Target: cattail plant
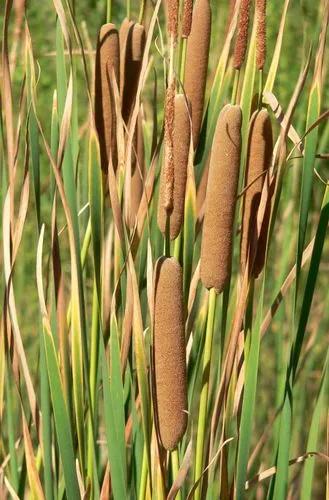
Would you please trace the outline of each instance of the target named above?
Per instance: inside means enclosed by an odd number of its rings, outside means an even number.
[[[154,390],[156,414],[160,440],[164,448],[168,450],[175,448],[185,432],[187,425],[187,394],[184,319],[183,294],[183,276],[181,266],[174,258],[161,257],[157,262],[155,272],[154,311],[154,379],[155,385]]]
[[[201,253],[201,280],[206,288],[214,288],[218,293],[223,290],[230,276],[232,254],[233,232],[233,227],[239,172],[241,149],[241,134],[242,114],[239,106],[228,105],[220,112],[214,137],[210,160],[205,206],[205,212],[203,226]]]
[[[176,94],[174,101],[174,108],[173,149],[174,181],[173,194],[173,208],[170,214],[170,238],[175,239],[179,233],[183,222],[184,212],[184,207],[188,160],[191,136],[191,130],[188,106],[184,94]],[[165,233],[167,217],[167,212],[165,208],[166,173],[166,166],[161,170],[160,186],[160,190],[158,206],[158,224],[162,233]],[[165,162],[170,160],[165,153]]]
[[[211,29],[211,12],[209,0],[196,0],[193,10],[192,25],[191,32],[187,42],[184,87],[191,104],[192,118],[192,131],[194,148],[196,148],[198,143],[203,114],[208,63]]]
[[[120,90],[122,101],[122,115],[125,122],[127,123],[129,119],[135,99],[141,69],[145,43],[145,30],[143,26],[137,23],[134,23],[125,19],[120,29]]]
[[[236,39],[234,51],[233,62],[233,66],[236,70],[240,70],[242,66],[245,59],[247,48],[248,41],[249,19],[250,4],[250,0],[241,0],[237,30],[237,34]]]
[[[200,398],[196,448],[195,482],[200,477],[203,467],[203,457],[209,384],[209,373],[208,368],[211,360],[216,302],[216,294],[222,292],[230,277],[233,246],[233,230],[241,151],[241,134],[242,116],[241,107],[234,105],[226,105],[219,115],[214,136],[209,166],[201,247],[201,260],[200,275],[203,285],[210,290],[208,302],[208,312],[203,359],[203,383]],[[201,499],[201,485],[196,489],[195,500]]]
[[[101,164],[103,171],[107,171],[109,161],[111,156],[114,168],[116,167],[117,159],[116,126],[116,118],[115,105],[111,78],[115,77],[119,85],[119,63],[120,59],[119,50],[119,37],[118,32],[114,24],[109,23],[102,26],[99,33],[96,55],[95,78],[95,121],[99,139],[101,159]]]
[[[272,130],[270,118],[266,108],[260,111],[256,111],[251,118],[248,145],[247,159],[245,179],[245,191],[243,203],[243,212],[241,236],[241,268],[244,274],[249,258],[252,262],[258,235],[256,234],[257,224],[257,214],[260,201],[263,184],[266,173],[270,166],[273,147]],[[257,277],[258,273],[254,273],[254,277]]]

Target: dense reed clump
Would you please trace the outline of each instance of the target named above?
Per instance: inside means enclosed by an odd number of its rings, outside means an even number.
[[[170,238],[175,239],[179,233],[183,222],[184,214],[184,205],[188,162],[191,137],[191,130],[188,106],[184,94],[177,94],[174,100],[174,117],[173,140],[173,155],[174,175],[173,198],[173,208],[170,214]],[[160,185],[160,189],[157,219],[160,230],[165,234],[166,226],[167,212],[165,205],[166,175],[165,177],[166,168],[166,164],[161,172]],[[165,162],[170,161],[165,153]]]
[[[241,269],[243,273],[246,268],[249,256],[253,257],[254,247],[257,243],[257,236],[256,232],[257,226],[257,214],[266,171],[269,169],[272,155],[273,145],[272,130],[270,116],[265,108],[259,111],[255,111],[251,119],[248,142],[247,162],[246,166],[245,183],[246,191],[244,195],[241,237]],[[261,269],[254,269],[253,277],[257,277]]]
[[[117,30],[114,24],[109,23],[102,26],[99,33],[96,54],[95,77],[95,122],[99,140],[101,159],[101,164],[103,171],[107,171],[109,161],[111,156],[114,168],[116,167],[117,159],[116,124],[115,102],[113,93],[112,80],[113,74],[119,86],[119,66],[120,62],[119,35]]]
[[[187,425],[187,396],[186,365],[183,296],[183,279],[182,268],[174,258],[161,257],[157,262],[155,270],[154,309],[154,371],[155,385],[154,390],[157,421],[160,440],[164,448],[170,450],[176,447],[179,441],[185,432]]]
[[[241,149],[241,136],[242,114],[239,106],[228,105],[223,108],[219,116],[214,136],[210,161],[206,196],[201,249],[201,280],[205,287],[215,289],[218,293],[223,290],[230,276],[232,255],[233,233],[233,228],[239,172]]]
[[[122,115],[125,122],[128,122],[135,100],[138,83],[140,75],[145,44],[145,28],[140,24],[125,19],[122,24],[120,30],[120,90],[122,102]]]
[[[256,18],[257,22],[256,41],[256,65],[258,70],[262,70],[264,67],[266,56],[266,0],[256,0]]]
[[[186,62],[185,71],[184,87],[191,104],[192,118],[192,131],[194,148],[196,148],[198,143],[203,114],[204,100],[206,85],[211,29],[211,10],[209,0],[196,0],[193,10],[192,25],[190,35],[187,42]]]
[[[233,59],[233,67],[238,70],[242,67],[246,54],[248,41],[249,19],[250,4],[250,0],[241,0],[237,30]]]

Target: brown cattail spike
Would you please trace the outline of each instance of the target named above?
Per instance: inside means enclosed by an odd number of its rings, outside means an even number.
[[[213,141],[209,168],[201,249],[201,280],[205,287],[215,289],[218,293],[222,291],[229,280],[231,269],[234,217],[237,195],[241,149],[241,135],[242,113],[239,106],[226,105],[219,116]]]
[[[184,214],[184,206],[189,152],[191,137],[191,131],[189,111],[184,94],[179,94],[175,96],[174,105],[175,106],[174,115],[173,146],[174,174],[173,205],[173,209],[170,215],[170,238],[175,239],[179,233],[183,222]],[[165,183],[164,168],[161,173],[160,186],[160,191],[158,207],[158,224],[161,231],[165,234],[167,213],[165,209],[164,197],[165,195]]]
[[[186,357],[184,323],[183,292],[183,276],[181,267],[175,259],[162,257],[157,261],[155,273],[154,318],[154,347],[155,389],[154,393],[157,419],[160,440],[165,449],[170,450],[176,447],[185,432],[187,425],[187,393],[186,370]]]
[[[128,50],[128,46],[131,45],[131,35],[132,29],[135,23],[127,18],[125,18],[122,23],[120,27],[119,33],[120,51],[120,94],[122,97],[125,83],[126,59],[126,54]]]
[[[175,106],[175,93],[176,83],[174,78],[166,91],[165,114],[165,152],[164,181],[165,184],[163,202],[165,210],[169,213],[173,211],[173,201],[174,179],[174,128]]]
[[[188,38],[190,34],[192,25],[193,2],[192,0],[191,0],[184,0],[183,10],[182,25],[182,38]]]
[[[271,181],[268,175],[265,180],[265,184],[264,189],[266,189],[266,195],[267,193],[265,209],[259,236],[257,243],[257,249],[253,267],[253,275],[256,279],[264,268],[266,252],[268,231],[270,220],[272,206],[272,202],[275,189],[276,180],[274,177]]]
[[[241,269],[244,274],[250,254],[250,261],[252,262],[254,251],[254,247],[257,242],[257,234],[254,233],[257,229],[257,214],[266,171],[269,169],[273,150],[273,143],[271,123],[269,115],[266,109],[263,109],[254,113],[251,119],[248,144],[248,149],[245,181],[246,191],[244,195],[242,224],[241,237]]]
[[[250,4],[250,0],[241,0],[238,23],[237,31],[237,35],[235,44],[233,62],[233,67],[236,69],[240,69],[244,63],[246,53],[248,40],[249,18]]]
[[[266,0],[256,0],[256,9],[257,23],[256,46],[256,64],[258,70],[262,70],[264,67],[266,56]]]
[[[178,0],[167,0],[168,17],[167,24],[168,34],[175,40],[177,39],[178,27],[178,20],[179,4]]]
[[[198,143],[203,114],[204,102],[208,64],[209,49],[211,30],[211,12],[209,0],[196,0],[193,10],[192,25],[191,32],[187,42],[184,88],[191,104],[192,116],[192,128],[194,149]]]
[[[96,56],[95,77],[95,121],[99,139],[101,158],[101,163],[103,171],[107,171],[109,159],[111,155],[114,168],[116,167],[117,159],[116,126],[116,121],[115,104],[111,80],[114,75],[119,85],[119,39],[118,32],[114,24],[110,23],[102,26],[99,33]]]
[[[145,30],[143,26],[137,23],[134,23],[125,19],[122,24],[120,31],[120,40],[121,54],[120,61],[121,65],[120,72],[120,80],[121,86],[120,91],[122,99],[122,117],[127,124],[135,101],[140,74],[145,44]]]

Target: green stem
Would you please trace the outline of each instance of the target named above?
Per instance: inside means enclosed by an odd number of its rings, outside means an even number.
[[[199,407],[199,413],[197,433],[196,456],[194,478],[196,482],[201,476],[203,467],[203,455],[206,424],[207,408],[209,385],[209,378],[211,357],[214,326],[214,322],[216,305],[216,292],[214,288],[212,288],[209,293],[208,313],[205,342],[203,358],[202,375],[202,386]],[[196,500],[200,500],[201,496],[201,482],[197,488],[196,487],[194,498]]]
[[[91,337],[90,371],[91,407],[92,417],[94,424],[96,417],[95,406],[97,391],[96,387],[99,351],[99,310],[96,284],[94,281],[93,297],[92,314]],[[93,430],[91,424],[91,420],[89,420],[88,435],[88,476],[91,480],[92,483],[94,467],[94,445],[95,447]]]
[[[112,6],[112,2],[111,0],[107,0],[107,4],[106,17],[107,23],[111,22]]]
[[[146,496],[147,476],[148,469],[147,458],[147,454],[145,444],[144,446],[143,457],[142,466],[141,477],[139,493],[139,500],[145,500]]]
[[[177,448],[171,452],[171,463],[172,469],[173,483],[177,477],[179,470],[179,457]],[[178,500],[181,500],[182,498],[181,492],[179,491],[178,491],[175,498]]]
[[[180,64],[180,79],[182,84],[184,83],[185,73],[185,64],[186,58],[187,44],[187,40],[188,39],[184,38],[181,43]]]
[[[174,256],[179,263],[180,261],[181,248],[182,238],[182,231],[181,231],[175,241],[174,246]]]
[[[144,19],[145,10],[146,4],[146,0],[141,0],[141,4],[139,16],[139,24],[142,24]]]
[[[166,257],[170,257],[171,252],[170,251],[170,217],[168,213],[167,214],[166,220],[165,237],[165,245],[164,252]]]
[[[236,104],[237,100],[238,89],[239,85],[239,80],[240,72],[237,68],[237,70],[235,70],[234,81],[233,85],[232,98],[232,103],[233,105]]]
[[[130,0],[127,0],[127,5],[126,3],[127,9],[127,18],[130,19],[131,11],[131,4]]]
[[[258,104],[258,109],[260,110],[262,106],[262,102],[263,84],[263,70],[259,70],[259,87]]]
[[[40,332],[40,370],[41,392],[42,429],[42,436],[43,444],[42,448],[43,456],[42,456],[44,468],[44,474],[45,492],[47,500],[52,500],[54,497],[53,485],[54,483],[52,475],[52,454],[51,431],[51,420],[50,397],[50,393],[48,377],[44,375],[47,373],[46,357],[43,336]]]

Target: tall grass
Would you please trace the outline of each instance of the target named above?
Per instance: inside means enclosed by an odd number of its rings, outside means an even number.
[[[0,498],[69,499],[160,499],[327,498],[329,489],[328,366],[329,295],[327,290],[329,197],[328,176],[328,0],[306,1],[301,4],[287,0],[181,1],[46,0],[42,2],[5,0],[1,5],[0,122],[1,299],[0,318]]]

